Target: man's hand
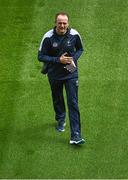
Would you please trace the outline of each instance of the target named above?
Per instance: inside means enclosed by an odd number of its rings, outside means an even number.
[[[60,62],[63,64],[69,64],[73,62],[73,58],[68,56],[67,57],[67,53],[63,53],[65,54],[62,54],[60,58]]]

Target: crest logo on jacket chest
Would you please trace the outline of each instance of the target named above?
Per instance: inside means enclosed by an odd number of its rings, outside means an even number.
[[[58,47],[58,43],[57,42],[53,42],[52,46],[54,47]]]
[[[67,46],[71,46],[71,43],[69,39],[67,42]]]

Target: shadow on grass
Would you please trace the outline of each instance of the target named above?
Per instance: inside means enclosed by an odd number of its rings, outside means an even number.
[[[56,131],[55,127],[55,123],[46,123],[39,126],[31,126],[20,131],[16,130],[13,135],[13,139],[12,140],[19,144],[19,143],[25,145],[30,146],[31,143],[31,147],[34,146],[38,145],[38,146],[42,145],[43,146],[49,146],[53,147],[58,146],[62,146],[62,145],[67,147],[68,148],[75,150],[81,149],[84,145],[70,145],[69,142],[69,137],[67,137],[67,132],[61,132],[61,133]],[[32,153],[31,149],[30,151],[30,155]]]
[[[51,123],[46,123],[40,126],[31,126],[26,128],[22,130],[16,130],[13,134],[13,141],[20,142],[22,144],[29,143],[31,142],[33,144],[39,144],[37,143],[46,144],[44,145],[49,144],[47,145],[53,144],[64,143],[62,144],[66,143],[66,140],[64,136],[63,135],[65,134],[57,133],[55,129],[55,124]]]

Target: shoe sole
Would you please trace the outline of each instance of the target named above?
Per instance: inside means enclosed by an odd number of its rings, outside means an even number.
[[[76,141],[70,140],[70,144],[76,144],[74,145],[84,144],[85,142],[85,140],[83,139],[79,141]]]
[[[66,130],[64,129],[61,130],[56,128],[57,131],[60,132],[64,132]]]

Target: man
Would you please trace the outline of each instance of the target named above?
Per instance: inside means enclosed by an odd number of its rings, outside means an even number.
[[[56,126],[57,131],[62,132],[65,130],[65,124],[66,126],[65,120],[66,112],[63,94],[63,86],[65,86],[66,91],[68,108],[70,124],[71,134],[70,144],[82,144],[86,141],[81,137],[81,132],[80,115],[78,105],[78,78],[77,61],[81,54],[82,54],[83,50],[81,39],[79,33],[75,30],[71,28],[70,30],[69,25],[69,17],[67,13],[61,12],[55,15],[55,27],[44,35],[39,48],[38,55],[38,59],[40,62],[44,62],[45,64],[43,71],[44,74],[47,73],[52,93],[53,104],[55,112],[55,118],[57,122],[57,128]]]

